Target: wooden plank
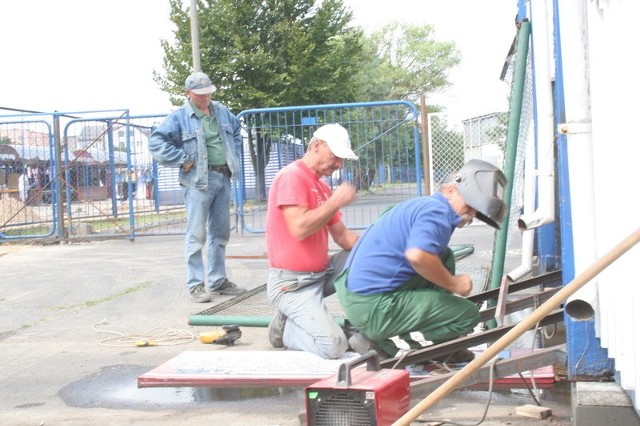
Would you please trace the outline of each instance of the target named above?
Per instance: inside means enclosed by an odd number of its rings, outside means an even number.
[[[548,417],[552,414],[552,410],[547,407],[538,406],[527,404],[522,406],[516,407],[516,414],[527,417],[538,419],[544,419]]]
[[[308,352],[298,351],[247,351],[205,350],[203,351],[186,351],[146,373],[138,376],[138,388],[151,387],[267,387],[307,386],[336,374],[342,364],[361,355],[349,352],[339,359],[327,360]]]

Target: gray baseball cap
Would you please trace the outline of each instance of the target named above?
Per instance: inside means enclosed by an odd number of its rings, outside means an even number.
[[[202,95],[214,93],[216,91],[216,87],[212,83],[209,77],[205,73],[201,72],[197,72],[192,74],[188,77],[185,82],[185,89],[194,93],[198,95]]]

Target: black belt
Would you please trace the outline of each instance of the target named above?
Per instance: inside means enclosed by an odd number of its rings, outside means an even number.
[[[223,164],[225,165],[208,165],[208,169],[209,171],[213,171],[224,174],[230,176],[231,176],[231,172],[228,166],[229,165]]]

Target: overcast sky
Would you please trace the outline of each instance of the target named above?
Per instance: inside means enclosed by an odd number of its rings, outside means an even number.
[[[161,71],[163,53],[159,41],[172,38],[168,0],[111,0],[102,2],[82,0],[3,0],[0,6],[0,42],[2,57],[0,68],[0,107],[45,111],[74,112],[130,108],[132,114],[165,113],[172,109],[167,96],[152,79],[153,70]],[[453,89],[427,102],[443,104],[454,115],[465,118],[505,109],[508,89],[499,79],[503,62],[515,33],[513,24],[517,0],[344,0],[353,11],[356,23],[371,30],[393,20],[434,25],[437,39],[445,41],[454,41],[464,57],[461,66],[452,73]]]

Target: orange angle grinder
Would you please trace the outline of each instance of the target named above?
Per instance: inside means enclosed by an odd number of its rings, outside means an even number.
[[[235,344],[241,337],[242,333],[238,325],[223,325],[222,330],[207,332],[203,332],[199,334],[199,339],[201,343],[212,344],[220,344],[230,346]]]

